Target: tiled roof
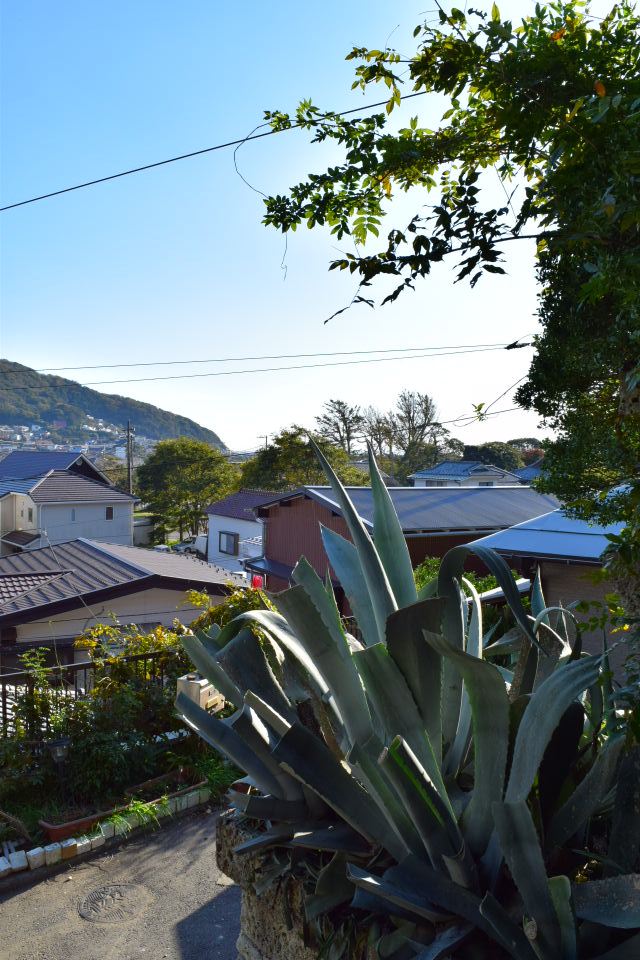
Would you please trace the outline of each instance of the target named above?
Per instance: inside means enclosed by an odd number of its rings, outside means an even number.
[[[409,479],[462,480],[474,475],[481,475],[487,473],[497,474],[508,477],[514,475],[514,473],[495,466],[478,461],[466,461],[444,461],[431,468],[418,471],[411,475]]]
[[[115,487],[112,487],[70,472],[60,470],[49,474],[34,486],[30,494],[32,500],[37,503],[80,502],[104,502],[108,503],[132,501],[138,499],[132,495]]]
[[[15,621],[18,613],[28,619],[55,612],[56,605],[63,608],[96,602],[104,591],[131,592],[153,585],[175,587],[178,580],[184,589],[204,589],[216,585],[219,590],[222,585],[235,579],[230,572],[190,557],[166,555],[152,550],[108,544],[85,539],[77,539],[54,546],[25,551],[0,558],[0,626],[6,617]]]
[[[0,462],[0,478],[19,479],[33,478],[41,476],[52,470],[67,470],[80,459],[85,459],[80,451],[13,451]]]
[[[255,520],[253,509],[278,497],[278,492],[243,488],[235,493],[210,505],[205,512],[213,515],[245,520]]]
[[[40,534],[39,532],[20,530],[15,530],[3,535],[2,539],[4,542],[18,546],[23,546],[28,544],[39,538]]]
[[[405,533],[425,532],[432,533],[455,531],[493,531],[503,529],[544,513],[558,506],[558,502],[553,496],[540,494],[528,487],[519,485],[488,487],[409,487],[389,488],[389,493]],[[306,495],[336,513],[342,513],[330,487],[308,486],[287,494],[281,494],[274,503]],[[359,515],[367,527],[373,527],[373,499],[370,487],[348,487],[348,493]]]
[[[519,556],[540,559],[554,559],[587,563],[599,563],[603,552],[610,542],[607,538],[607,534],[618,534],[622,528],[622,524],[611,525],[606,527],[567,517],[563,510],[558,509],[516,525],[484,538],[478,542],[508,556]]]

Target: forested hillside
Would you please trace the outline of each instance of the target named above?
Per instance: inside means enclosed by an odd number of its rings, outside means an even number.
[[[52,430],[63,439],[74,440],[80,436],[88,416],[123,429],[129,419],[139,434],[156,439],[167,439],[184,436],[225,447],[216,433],[183,416],[176,415],[147,403],[124,397],[104,394],[62,377],[42,374],[20,364],[0,358],[0,424],[14,425],[23,424],[37,424]]]

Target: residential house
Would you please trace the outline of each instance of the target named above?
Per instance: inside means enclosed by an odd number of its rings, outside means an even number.
[[[72,541],[25,551],[0,558],[0,663],[5,671],[16,667],[18,654],[33,646],[55,647],[56,655],[60,662],[74,662],[74,641],[86,630],[100,624],[136,624],[147,631],[158,625],[171,626],[175,617],[187,625],[203,611],[184,600],[188,590],[206,591],[210,596],[221,597],[227,593],[227,584],[235,578],[229,572],[192,557],[80,538]],[[77,660],[85,656],[79,650]]]
[[[554,497],[539,494],[526,486],[490,487],[468,486],[452,488],[423,488],[393,487],[389,492],[406,539],[412,563],[415,567],[427,556],[443,556],[451,547],[469,542],[548,511],[558,505]],[[320,524],[350,539],[342,512],[330,487],[307,486],[281,495],[255,509],[265,525],[263,557],[246,561],[247,569],[265,577],[268,589],[275,591],[286,588],[292,569],[303,554],[323,578],[329,566],[322,542]],[[348,492],[358,514],[369,532],[373,532],[373,501],[371,487],[349,487]],[[469,568],[479,567],[470,559]]]
[[[103,473],[82,454],[77,452],[47,452],[15,451],[0,461],[0,557],[22,550],[34,549],[83,537],[90,537],[107,542],[131,545],[133,541],[133,508],[136,498],[114,486]]]
[[[534,480],[538,479],[542,472],[542,467],[544,458],[542,457],[532,463],[522,468],[517,469],[512,472],[515,474],[522,483],[529,484]]]
[[[593,576],[602,566],[601,556],[608,544],[607,535],[620,533],[622,523],[605,527],[568,517],[563,509],[557,509],[486,537],[479,542],[503,555],[511,567],[533,580],[539,568],[544,597],[548,606],[567,605],[576,600],[605,604],[605,595],[614,589],[608,582]],[[598,653],[602,650],[602,633],[599,628],[595,633],[585,632],[582,637],[589,652]],[[624,658],[624,647],[620,647],[612,654],[612,664],[618,667]],[[613,642],[620,638],[614,635]]]
[[[414,487],[473,486],[507,486],[522,483],[514,473],[495,466],[477,461],[466,461],[444,461],[431,468],[422,470],[409,475],[408,479],[413,481]]]
[[[279,497],[276,492],[243,488],[235,493],[210,505],[205,512],[208,514],[208,561],[234,571],[244,570],[246,560],[261,556],[263,547],[263,520],[254,514],[256,508]]]

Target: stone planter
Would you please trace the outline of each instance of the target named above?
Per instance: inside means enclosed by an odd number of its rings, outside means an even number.
[[[304,915],[302,883],[291,876],[279,884],[274,885],[258,896],[255,892],[252,883],[258,862],[254,856],[234,856],[233,848],[251,836],[234,821],[232,811],[220,816],[217,827],[216,853],[219,869],[238,884],[242,889],[241,910],[241,930],[237,945],[239,960],[316,960],[319,950],[306,946],[304,940]]]

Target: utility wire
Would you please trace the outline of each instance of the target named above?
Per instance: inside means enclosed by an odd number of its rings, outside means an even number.
[[[164,366],[184,365],[208,363],[241,362],[252,361],[328,357],[347,355],[368,355],[382,353],[402,353],[431,350],[435,351],[487,347],[502,347],[506,349],[513,349],[513,345],[501,343],[482,343],[434,346],[423,346],[407,348],[385,348],[366,350],[353,350],[275,355],[220,357],[221,358],[164,361],[150,361],[119,363],[53,368],[39,368],[34,371],[40,373],[52,373],[66,371]],[[23,375],[32,371],[5,371],[5,374]],[[520,346],[529,346],[530,344],[516,344]]]
[[[169,158],[82,183],[0,207],[0,213],[5,211],[92,186],[180,161],[231,147],[237,147],[249,141],[263,138],[305,126],[306,122],[301,122],[290,124],[290,127],[253,134],[234,140]],[[386,105],[388,100],[365,105],[361,107],[335,113],[335,117],[345,116]],[[425,95],[426,91],[403,95],[402,100]]]
[[[296,370],[303,370],[332,367],[408,360],[455,355],[489,352],[505,349],[504,347],[489,347],[483,348],[414,354],[410,356],[380,357],[356,360],[336,361],[326,363],[293,365],[225,371],[219,371],[197,374],[179,374],[159,376],[99,381],[93,381],[82,383],[69,382],[65,387],[75,388],[143,382],[232,376],[238,375]],[[42,390],[41,384],[23,384],[14,386],[0,385],[0,390]]]

